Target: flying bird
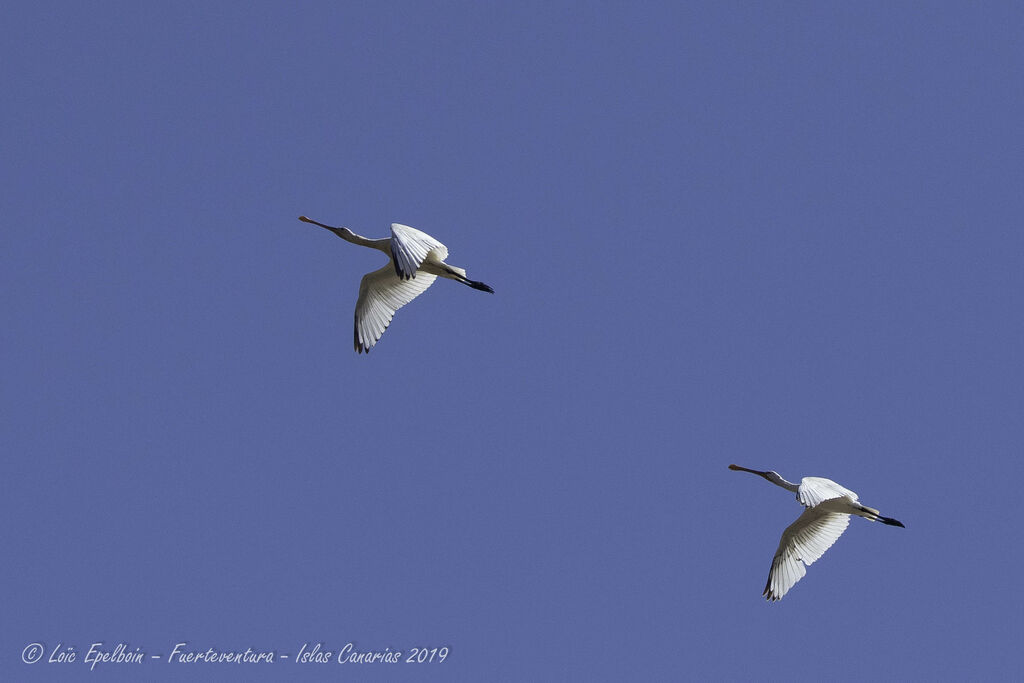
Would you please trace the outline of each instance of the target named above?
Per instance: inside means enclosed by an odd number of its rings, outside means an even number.
[[[382,251],[389,257],[389,263],[381,269],[368,273],[362,278],[355,310],[354,347],[358,353],[369,352],[387,329],[396,311],[428,289],[438,276],[460,282],[475,289],[492,293],[493,289],[484,283],[468,279],[464,269],[443,263],[449,252],[444,245],[427,234],[406,225],[391,223],[391,238],[371,239],[356,234],[347,228],[330,227],[301,215],[298,220],[327,229],[348,242]]]
[[[900,521],[880,515],[879,511],[859,504],[857,494],[828,479],[816,477],[804,477],[799,485],[789,482],[773,471],[759,471],[731,464],[728,469],[753,473],[796,494],[797,500],[806,508],[797,520],[785,529],[773,560],[763,595],[769,601],[780,600],[806,573],[805,564],[809,565],[818,560],[847,529],[850,515],[856,515],[872,521],[905,528]]]

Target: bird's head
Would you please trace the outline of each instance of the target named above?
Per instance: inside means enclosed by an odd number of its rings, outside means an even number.
[[[321,227],[334,233],[340,237],[343,237],[343,233],[352,234],[347,228],[338,228],[324,224],[309,218],[304,215],[302,215],[297,219],[303,222]]]
[[[760,471],[747,468],[733,464],[731,464],[727,467],[731,470],[736,471],[742,471],[752,473],[767,478],[769,474],[774,474],[778,477],[777,473]]]
[[[759,476],[772,483],[792,491],[798,491],[798,485],[787,481],[780,476],[776,471],[759,471],[735,465],[729,465],[729,470],[748,472]]]
[[[739,466],[731,463],[728,468],[734,471],[742,471],[755,474],[775,483],[783,481],[780,475],[774,471],[759,471]]]

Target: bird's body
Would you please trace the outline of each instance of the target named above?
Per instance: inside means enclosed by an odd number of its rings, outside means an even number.
[[[368,352],[375,345],[389,325],[395,312],[421,294],[439,277],[455,280],[475,289],[494,293],[487,284],[467,279],[465,270],[445,263],[449,251],[444,245],[425,233],[405,225],[392,223],[390,238],[371,239],[358,235],[346,228],[335,228],[300,215],[299,220],[327,229],[348,242],[382,251],[389,257],[389,263],[382,268],[365,275],[362,279],[355,311],[354,346],[357,352]]]
[[[787,481],[773,471],[764,472],[729,464],[729,469],[749,472],[763,477],[769,481],[796,494],[797,501],[806,507],[795,522],[785,529],[774,557],[763,595],[769,601],[780,600],[806,573],[805,564],[809,565],[819,559],[847,528],[850,515],[856,515],[872,521],[879,521],[888,525],[904,527],[901,522],[880,515],[879,511],[859,503],[857,494],[831,480],[818,477],[804,477],[799,485]]]

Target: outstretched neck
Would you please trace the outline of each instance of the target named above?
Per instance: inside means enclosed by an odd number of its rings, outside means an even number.
[[[799,490],[799,485],[788,481],[781,477],[778,473],[771,471],[766,474],[765,478],[769,481],[796,494]]]
[[[332,232],[344,240],[357,245],[373,248],[389,253],[390,251],[387,239],[373,240],[357,234],[345,227],[337,227],[329,226],[314,220],[310,219],[305,216],[299,216],[300,221],[316,225]]]

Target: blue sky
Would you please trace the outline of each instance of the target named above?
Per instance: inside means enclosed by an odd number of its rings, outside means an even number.
[[[130,4],[31,3],[8,5],[0,49],[0,206],[5,224],[0,260],[0,448],[3,452],[0,676],[6,680],[650,680],[1019,678],[1021,527],[1016,510],[1024,435],[1022,196],[1024,13],[1015,3],[368,3]],[[368,357],[352,352],[352,312],[360,278],[384,259],[295,220],[300,213],[377,238],[397,221],[433,234],[492,296],[444,280],[403,311]],[[725,468],[730,464],[832,478],[908,527],[902,530],[858,520],[781,603],[759,597],[780,533],[801,511],[788,492]],[[179,641],[193,650],[260,650],[295,655],[304,644],[372,651],[449,647],[443,664],[169,664],[165,658]],[[93,641],[163,655],[163,660],[89,668],[81,660]],[[30,643],[78,648],[74,664],[22,663]]]

